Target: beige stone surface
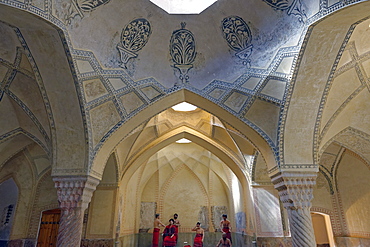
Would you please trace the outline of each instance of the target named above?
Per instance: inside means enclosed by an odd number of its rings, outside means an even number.
[[[12,101],[9,97],[5,95],[2,100],[2,106],[4,107],[0,107],[0,114],[3,116],[8,116],[0,118],[0,122],[1,126],[3,126],[1,129],[1,133],[4,134],[16,128],[20,125],[15,111],[14,110]]]
[[[286,84],[286,83],[279,80],[274,80],[270,79],[267,83],[265,87],[262,89],[261,93],[278,99],[281,100],[282,100],[284,95]]]
[[[130,113],[144,104],[143,100],[139,98],[139,97],[136,93],[132,92],[129,93],[124,95],[120,98],[125,109],[128,115]]]
[[[369,120],[369,109],[367,106],[369,101],[368,100],[370,96],[369,91],[363,89],[351,102],[347,107],[343,109],[337,117],[335,121],[325,135],[322,141],[323,145],[324,144],[340,132],[348,127],[351,127],[366,133],[368,127],[367,123]]]
[[[340,107],[348,101],[349,96],[357,89],[362,85],[358,78],[355,69],[350,69],[352,70],[347,71],[335,78],[331,87],[327,100],[323,113],[323,116],[321,124],[321,129],[323,129],[333,115],[338,111]]]
[[[369,45],[367,41],[369,39],[370,35],[370,31],[369,27],[370,21],[368,20],[362,21],[364,22],[359,23],[352,35],[350,41],[355,41],[356,45],[356,48],[358,52],[358,55],[362,55],[369,50]]]
[[[296,82],[288,113],[285,129],[291,131],[286,132],[284,144],[285,162],[293,164],[298,163],[308,164],[313,163],[312,158],[312,148],[308,148],[313,141],[314,133],[313,134],[318,109],[323,90],[331,68],[324,65],[329,64],[333,64],[336,54],[340,47],[350,24],[351,24],[361,16],[365,16],[367,3],[364,5],[355,5],[349,8],[340,11],[338,18],[334,15],[328,17],[323,21],[317,24],[314,29],[305,51],[306,56],[302,60]],[[299,145],[297,145],[296,139],[300,140]],[[301,128],[302,124],[307,127]],[[352,14],[356,11],[356,15]]]
[[[107,91],[102,82],[100,79],[90,79],[92,80],[87,80],[83,82],[83,84],[85,95],[87,102],[91,101],[100,97],[107,94]]]
[[[277,131],[276,127],[278,124],[278,120],[279,111],[280,111],[278,107],[261,100],[256,100],[253,104],[250,109],[245,116],[246,118],[258,126],[267,133],[268,136],[274,141],[276,141],[277,137]]]
[[[113,103],[114,102],[107,102],[99,107],[92,110],[91,113],[92,128],[93,140],[95,144],[99,142],[100,140],[104,135],[109,130],[116,124],[117,124],[120,119],[120,117]]]
[[[331,193],[330,189],[329,182],[333,183],[332,181],[328,181],[320,172],[316,180],[316,186],[314,189],[313,194],[313,198],[311,202],[313,207],[316,208],[327,209],[325,210],[334,211],[333,204],[332,198],[334,196],[329,193]]]
[[[112,238],[114,235],[113,229],[114,223],[115,207],[116,203],[115,198],[116,200],[116,194],[115,189],[98,189],[94,193],[92,200],[90,204],[88,226],[86,236],[88,238]]]
[[[367,206],[370,202],[369,186],[368,179],[370,175],[370,170],[367,164],[365,164],[358,158],[350,154],[345,154],[339,166],[338,173],[338,180],[339,184],[338,188],[342,201],[342,205],[344,214],[347,219],[351,219],[346,222],[348,227],[349,234],[355,236],[363,235],[369,228],[369,222],[362,219],[368,218],[370,213]],[[348,164],[353,166],[349,168]],[[346,184],[342,183],[346,180]]]

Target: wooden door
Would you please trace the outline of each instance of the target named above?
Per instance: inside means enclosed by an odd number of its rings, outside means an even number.
[[[37,247],[45,247],[56,246],[59,225],[61,210],[59,209],[53,209],[55,210],[43,211],[42,216],[40,224],[40,228],[38,238]]]

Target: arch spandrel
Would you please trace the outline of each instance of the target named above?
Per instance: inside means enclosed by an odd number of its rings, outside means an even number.
[[[370,2],[363,2],[342,9],[317,22],[310,27],[305,40],[298,62],[299,66],[293,77],[294,83],[290,91],[288,100],[283,118],[285,118],[285,123],[284,130],[281,134],[284,138],[282,147],[283,153],[284,164],[288,165],[295,164],[310,165],[316,163],[315,156],[317,149],[317,138],[320,133],[317,127],[321,117],[321,111],[324,103],[319,100],[327,93],[325,90],[331,75],[335,70],[344,48],[343,44],[347,42],[351,33],[351,26],[362,19],[369,16]]]
[[[185,101],[189,103],[200,107],[204,110],[216,116],[236,129],[246,136],[255,147],[259,149],[270,169],[276,166],[276,160],[273,152],[266,140],[253,129],[234,115],[212,102],[195,93],[185,89],[183,89],[176,92],[172,93],[150,105],[128,120],[117,128],[111,130],[111,135],[106,138],[104,142],[98,147],[90,170],[98,177],[103,173],[104,167],[109,155],[120,141],[131,133],[130,132],[136,127],[140,125],[144,122],[163,111],[177,104]]]

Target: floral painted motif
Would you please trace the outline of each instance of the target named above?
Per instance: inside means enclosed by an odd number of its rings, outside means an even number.
[[[236,16],[230,16],[223,19],[222,23],[222,27],[223,35],[229,46],[233,50],[237,52],[236,54],[241,60],[242,58],[244,64],[249,64],[249,58],[252,52],[253,45],[251,45],[252,37],[251,32],[248,26],[244,20],[240,17]]]
[[[100,6],[109,2],[111,0],[77,0],[77,4],[82,11],[91,11]]]
[[[150,24],[147,20],[143,18],[139,18],[132,21],[123,29],[121,37],[121,43],[124,48],[130,51],[135,52],[139,51],[140,50],[144,47],[148,40],[150,35],[151,35],[151,28]]]
[[[274,8],[280,10],[286,10],[289,6],[290,5],[288,0],[262,0],[264,1],[269,5]]]
[[[174,63],[175,63],[174,67],[180,71],[180,77],[179,77],[182,82],[188,82],[189,77],[187,73],[193,67],[192,63],[194,62],[196,56],[195,45],[195,40],[193,35],[191,31],[185,29],[186,23],[182,22],[181,25],[182,28],[174,31],[172,34],[170,42],[170,54]]]
[[[173,32],[170,43],[171,43],[171,47],[170,52],[172,59],[176,64],[187,65],[193,63],[196,55],[195,48],[195,40],[193,35],[189,30],[185,29],[185,23],[182,23],[182,29],[177,30]]]
[[[265,2],[269,5],[275,9],[283,11],[287,11],[287,14],[290,15],[294,15],[298,17],[299,21],[304,22],[307,18],[304,8],[302,4],[301,0],[262,0]]]
[[[144,47],[148,41],[151,34],[151,27],[150,22],[143,18],[139,18],[130,22],[122,31],[120,45],[119,43],[117,47],[121,54],[121,62],[122,62],[121,66],[125,68],[127,63],[129,59],[133,57],[137,57],[136,53]]]

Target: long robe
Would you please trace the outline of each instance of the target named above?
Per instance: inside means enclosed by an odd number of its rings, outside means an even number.
[[[193,247],[203,247],[203,234],[197,233],[194,239],[194,242]]]
[[[159,245],[159,241],[160,229],[158,228],[154,228],[153,233],[152,243],[152,247],[158,247]]]
[[[173,225],[167,225],[165,229],[164,230],[163,235],[164,237],[163,242],[163,246],[168,247],[176,246],[176,241],[177,239],[175,234],[176,230],[176,227]],[[175,236],[171,237],[173,235]]]

